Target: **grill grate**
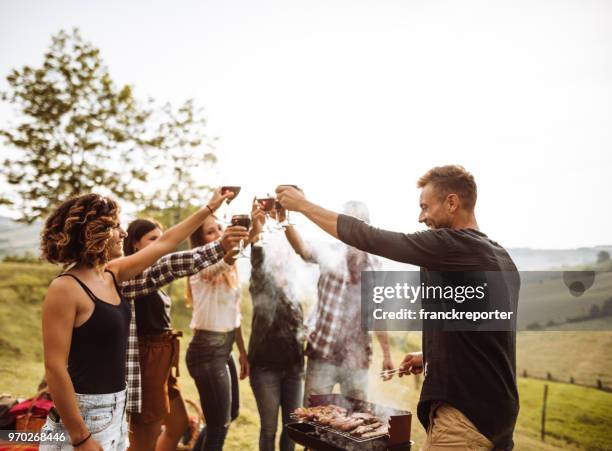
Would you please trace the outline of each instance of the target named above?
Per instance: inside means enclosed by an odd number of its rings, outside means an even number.
[[[371,412],[382,420],[387,421],[389,427],[388,434],[367,438],[354,436],[347,432],[341,431],[329,426],[322,425],[313,421],[302,419],[297,415],[290,415],[295,422],[286,425],[290,437],[296,442],[315,450],[335,451],[339,450],[352,451],[360,451],[409,450],[412,443],[410,439],[411,412],[399,410],[356,399],[350,398],[337,394],[328,394],[326,395],[310,395],[309,400],[309,406],[317,406],[334,404],[346,408],[348,412]]]
[[[314,427],[318,430],[321,430],[343,436],[357,443],[367,442],[375,440],[379,440],[382,438],[389,439],[389,434],[382,434],[378,436],[372,437],[367,437],[367,438],[355,436],[347,432],[341,431],[329,426],[322,425],[319,423],[311,421],[301,419],[296,415],[290,414],[291,418],[297,422],[308,424]]]

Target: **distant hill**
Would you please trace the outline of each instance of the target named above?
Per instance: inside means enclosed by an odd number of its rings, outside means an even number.
[[[539,270],[557,269],[565,267],[573,267],[581,265],[594,263],[597,259],[597,254],[601,251],[608,251],[612,256],[612,245],[603,245],[605,246],[586,247],[574,249],[548,250],[543,250],[524,248],[512,248],[508,250],[520,270],[528,271]]]
[[[0,258],[9,255],[23,255],[29,253],[34,255],[38,255],[39,243],[39,236],[42,225],[39,221],[29,225],[17,222],[9,218],[0,216]]]
[[[605,250],[612,254],[612,245],[588,247],[574,249],[548,250],[521,248],[514,248],[508,249],[520,270],[531,271],[575,266],[596,262],[598,252]],[[9,255],[22,255],[28,252],[38,256],[39,236],[42,223],[38,222],[30,225],[17,222],[9,218],[0,216],[0,258]],[[385,260],[384,268],[390,270],[415,269],[409,266]],[[240,261],[241,273],[248,274],[249,268],[248,261]]]

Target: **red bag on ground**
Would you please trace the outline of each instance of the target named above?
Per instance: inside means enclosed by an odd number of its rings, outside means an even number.
[[[50,410],[54,405],[52,401],[44,397],[44,395],[39,397],[29,399],[17,404],[10,409],[10,413],[16,417],[30,413],[34,417],[42,417],[46,418]]]

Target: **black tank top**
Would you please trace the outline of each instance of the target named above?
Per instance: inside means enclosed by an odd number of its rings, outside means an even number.
[[[126,357],[131,311],[129,304],[123,297],[112,272],[107,270],[111,275],[120,298],[120,305],[110,304],[99,299],[93,293],[82,281],[72,274],[63,274],[59,276],[69,276],[77,281],[95,304],[93,313],[83,325],[73,328],[71,345],[68,360],[68,370],[76,393],[85,394],[97,394],[116,393],[126,388]]]

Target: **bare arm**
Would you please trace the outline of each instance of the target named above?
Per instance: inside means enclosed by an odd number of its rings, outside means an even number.
[[[239,352],[240,376],[240,380],[244,379],[248,377],[250,372],[250,369],[248,361],[247,353],[244,342],[241,326],[235,329],[235,339]]]
[[[390,359],[391,357],[388,337],[388,333],[385,331],[376,331],[375,334],[379,342],[384,358],[386,358]]]
[[[169,229],[157,240],[153,243],[140,251],[127,257],[119,258],[108,263],[107,268],[112,271],[120,282],[126,281],[137,276],[154,263],[161,257],[171,252],[183,241],[200,226],[203,221],[211,214],[211,210],[217,209],[226,198],[233,196],[231,191],[222,196],[218,188],[209,203],[210,208],[206,206],[193,214],[183,221]]]
[[[381,348],[383,355],[382,371],[388,371],[394,369],[394,365],[392,361],[389,344],[388,333],[385,331],[376,331],[375,334],[377,338]],[[392,375],[386,375],[388,376],[383,376],[383,380],[388,380],[392,378]]]
[[[298,231],[292,226],[287,226],[285,229],[285,235],[289,243],[294,250],[303,260],[308,261],[312,261],[313,257],[310,251],[303,241]]]
[[[42,309],[42,326],[45,372],[47,383],[55,405],[70,436],[72,443],[76,443],[86,438],[89,433],[88,429],[79,411],[74,388],[67,369],[68,356],[71,344],[72,333],[77,315],[77,301],[70,289],[70,281],[60,277],[52,282],[45,298]]]
[[[241,325],[239,327],[235,329],[236,344],[239,351],[239,353],[244,354],[246,353],[246,350],[242,333]]]

